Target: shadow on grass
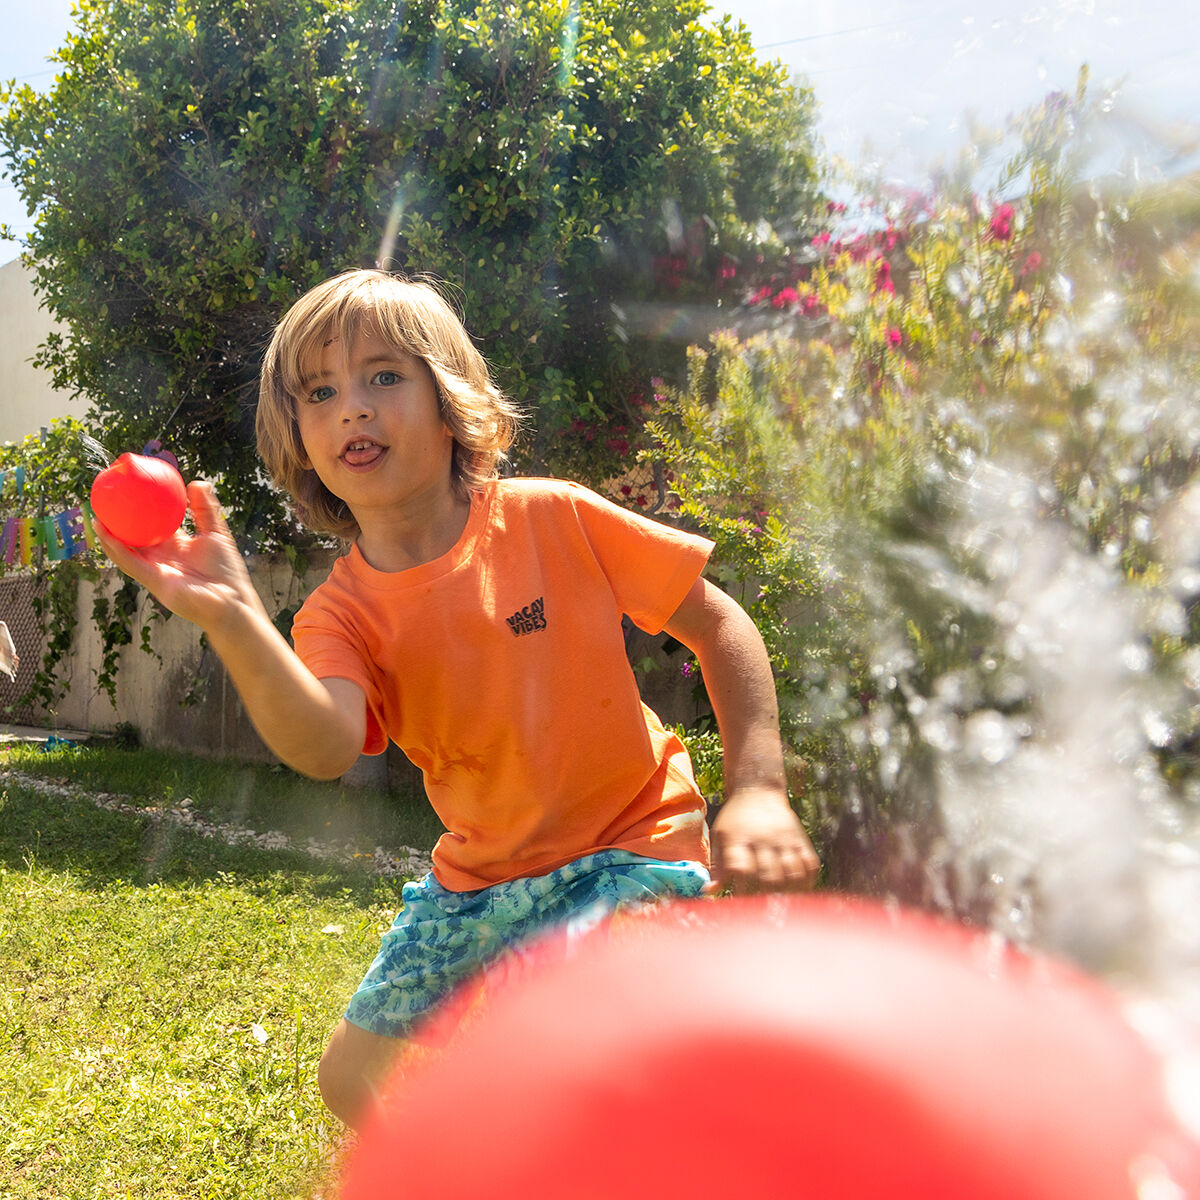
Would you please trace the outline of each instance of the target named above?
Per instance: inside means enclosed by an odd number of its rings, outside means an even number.
[[[443,830],[424,795],[385,794],[369,789],[349,789],[336,782],[315,781],[282,767],[168,751],[124,748],[100,742],[78,748],[47,753],[27,748],[10,748],[0,751],[0,764],[40,776],[62,779],[87,791],[117,793],[132,804],[177,804],[187,798],[209,819],[241,825],[261,832],[277,828],[294,839],[316,838],[405,844],[428,850]]]
[[[363,868],[319,859],[294,850],[269,850],[250,845],[230,845],[219,838],[201,836],[170,820],[106,811],[86,799],[52,795],[9,781],[0,792],[0,865],[11,871],[25,870],[32,862],[41,868],[70,873],[84,886],[100,889],[119,881],[143,886],[158,882],[182,884],[233,876],[244,886],[273,894],[300,892],[317,896],[343,896],[364,904],[398,898],[401,879],[382,878]]]

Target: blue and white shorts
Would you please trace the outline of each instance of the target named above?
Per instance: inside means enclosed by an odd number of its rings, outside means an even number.
[[[346,1019],[356,1026],[381,1035],[405,1039],[431,1011],[484,968],[494,968],[552,930],[569,940],[583,936],[618,909],[666,898],[692,899],[700,896],[711,878],[703,865],[695,862],[664,862],[620,850],[605,850],[583,857],[545,875],[512,880],[475,891],[455,892],[445,889],[431,874],[402,888],[403,907],[382,940],[381,949],[346,1009]]]

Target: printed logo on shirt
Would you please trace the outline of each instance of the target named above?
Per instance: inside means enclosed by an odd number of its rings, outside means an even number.
[[[544,597],[540,597],[505,619],[514,636],[520,636],[544,630],[547,626],[544,610]]]

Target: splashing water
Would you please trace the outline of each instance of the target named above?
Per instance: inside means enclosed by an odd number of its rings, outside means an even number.
[[[106,449],[97,439],[79,430],[77,435],[83,454],[83,459],[87,466],[97,472],[101,471],[112,464],[113,458]]]
[[[989,207],[940,202],[930,254],[916,243],[907,295],[888,301],[849,274],[848,301],[819,289],[833,322],[875,348],[874,367],[932,331],[953,349],[942,358],[914,355],[915,373],[893,386],[876,374],[877,392],[856,385],[849,369],[820,376],[811,339],[826,338],[828,362],[844,361],[843,345],[812,321],[735,351],[713,342],[720,399],[696,408],[721,436],[749,438],[740,494],[773,496],[797,545],[819,561],[781,622],[806,631],[778,635],[793,677],[783,713],[815,783],[807,789],[834,886],[881,893],[983,924],[1008,940],[1067,958],[1128,991],[1200,1022],[1200,660],[1195,609],[1200,593],[1200,413],[1196,405],[1196,208],[1193,185],[1164,184],[1138,192],[1132,177],[1070,184],[1049,203],[1031,201],[1023,245],[1010,227],[988,232]],[[739,414],[735,356],[770,387],[778,376],[780,419],[760,441]],[[1023,274],[1042,228],[1065,230],[1054,273],[1042,276],[1046,323],[1023,320],[1038,282]],[[1012,369],[972,379],[970,362],[983,346],[1007,356]],[[986,290],[1000,276],[993,256],[1008,253],[1006,289]],[[944,288],[918,289],[945,260]],[[697,416],[687,433],[717,441]],[[741,335],[764,327],[760,311]],[[769,464],[753,479],[755,453]],[[982,235],[955,237],[982,221]],[[943,440],[928,454],[929,428]]]
[[[1093,969],[1154,989],[1200,1014],[1200,827],[1169,792],[1154,757],[1171,730],[1163,714],[1188,698],[1150,672],[1144,646],[1147,620],[1109,561],[1081,553],[1064,527],[1041,515],[1042,501],[1032,480],[990,464],[979,467],[962,486],[963,513],[958,535],[964,545],[982,554],[990,571],[989,600],[1001,639],[1005,666],[985,662],[982,667],[1011,671],[1010,693],[1027,701],[1008,713],[985,707],[960,716],[954,679],[946,677],[917,715],[918,729],[935,752],[938,802],[949,853],[958,861],[982,869],[990,886],[990,924],[1015,940],[1061,952]]]

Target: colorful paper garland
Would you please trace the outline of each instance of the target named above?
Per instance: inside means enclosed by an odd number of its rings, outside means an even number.
[[[31,565],[38,550],[43,549],[49,561],[64,561],[89,550],[100,549],[93,526],[93,515],[89,504],[85,502],[57,514],[33,517],[9,517],[0,531],[0,560],[7,567]],[[18,486],[23,488],[24,469],[17,468]],[[4,481],[0,471],[0,490]]]
[[[15,492],[18,497],[23,496],[27,469],[23,466],[18,466],[11,471]],[[0,495],[4,494],[10,472],[6,470],[0,470]]]

